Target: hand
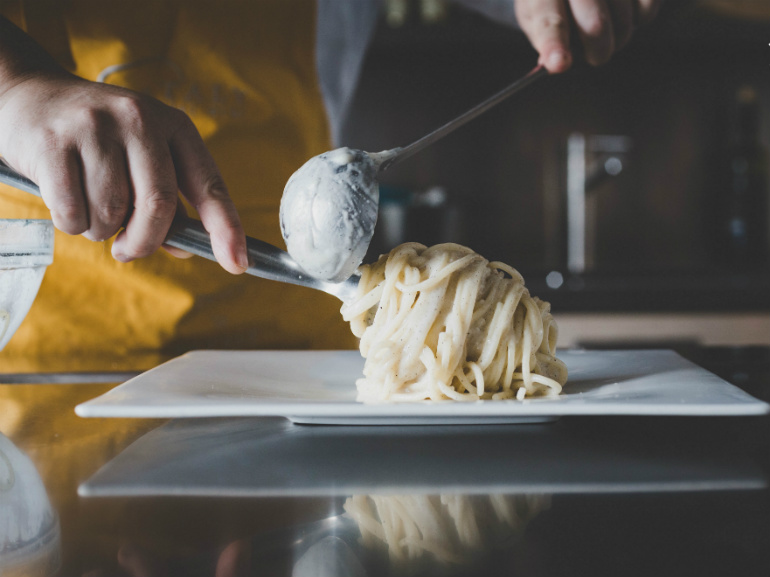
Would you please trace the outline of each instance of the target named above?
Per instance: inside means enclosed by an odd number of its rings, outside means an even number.
[[[56,227],[68,234],[81,234],[96,242],[113,236],[125,225],[113,242],[112,253],[116,259],[125,262],[150,255],[162,245],[178,207],[178,190],[193,205],[210,235],[217,260],[230,273],[243,273],[248,266],[244,234],[236,211],[217,167],[193,124],[185,114],[154,99],[122,88],[86,81],[62,72],[45,71],[27,76],[0,94],[0,154],[17,170],[37,183]]]
[[[618,50],[628,42],[637,27],[650,21],[658,11],[661,0],[516,0],[515,5],[516,16],[522,29],[540,55],[539,63],[543,65],[552,73],[565,72],[571,65],[574,59],[570,49],[570,25],[578,34],[586,62],[595,66],[605,63]]]

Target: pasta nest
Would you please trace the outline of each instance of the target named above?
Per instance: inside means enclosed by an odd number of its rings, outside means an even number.
[[[374,263],[360,267],[361,277],[355,297],[342,306],[342,315],[360,341],[360,352],[365,357],[364,378],[357,380],[358,400],[367,402],[434,400],[477,401],[559,395],[567,379],[567,368],[555,355],[558,327],[551,314],[549,304],[529,294],[522,276],[513,268],[501,262],[490,262],[470,249],[456,244],[439,244],[429,248],[419,243],[406,243],[397,247]]]

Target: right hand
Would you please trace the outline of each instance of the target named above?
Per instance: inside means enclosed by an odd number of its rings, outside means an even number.
[[[613,53],[622,48],[630,39],[636,29],[652,20],[660,7],[662,0],[515,0],[515,12],[519,24],[540,56],[539,63],[547,68],[550,73],[561,73],[570,68],[574,59],[570,45],[570,33],[575,33],[585,61],[594,66],[603,64],[609,60]]]
[[[84,236],[95,241],[106,240],[119,232],[113,243],[112,253],[117,260],[125,262],[150,255],[162,245],[177,210],[179,190],[196,210],[210,235],[215,256],[224,269],[236,274],[244,272],[248,265],[245,237],[236,210],[217,167],[195,127],[187,115],[152,98],[118,87],[90,82],[65,73],[49,71],[26,76],[0,95],[0,154],[15,169],[37,183],[55,226],[65,233]]]

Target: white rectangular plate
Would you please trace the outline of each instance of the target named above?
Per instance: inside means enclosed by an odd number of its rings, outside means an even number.
[[[466,402],[433,402],[366,404],[355,401],[355,382],[362,374],[363,360],[357,351],[194,351],[163,364],[132,379],[101,396],[76,407],[77,414],[84,417],[178,418],[236,416],[282,416],[298,423],[333,424],[482,424],[545,421],[568,415],[743,416],[767,414],[770,406],[671,351],[656,350],[628,351],[567,351],[558,353],[569,369],[569,380],[561,397],[544,399]]]

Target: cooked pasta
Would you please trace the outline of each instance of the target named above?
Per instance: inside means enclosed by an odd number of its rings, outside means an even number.
[[[559,329],[551,316],[549,304],[529,295],[521,275],[514,268],[499,262],[490,262],[468,248],[455,244],[440,244],[429,248],[417,243],[407,243],[399,246],[373,264],[362,266],[357,295],[342,306],[342,315],[360,341],[360,352],[365,357],[364,378],[357,380],[358,400],[365,402],[436,400],[476,401],[559,395],[567,378],[566,366],[554,356]]]

